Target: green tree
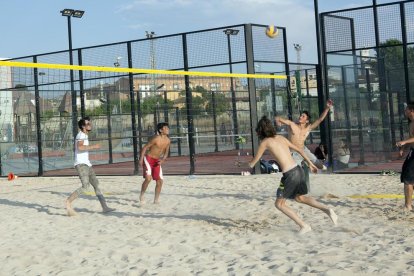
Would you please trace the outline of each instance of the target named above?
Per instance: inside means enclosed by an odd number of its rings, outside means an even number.
[[[229,110],[230,108],[230,99],[226,97],[223,93],[218,92],[218,94],[216,91],[215,95],[216,111],[216,115],[219,115]],[[210,115],[214,114],[213,113],[213,101],[212,96],[210,93],[210,98],[208,98],[206,106],[207,113]]]
[[[205,115],[206,109],[206,104],[208,92],[207,90],[200,86],[197,86],[193,89],[190,88],[190,92],[197,92],[201,93],[201,96],[194,96],[193,94],[192,101],[192,113],[195,115]],[[180,96],[184,98],[185,98],[186,94],[186,90],[184,90],[180,92]],[[186,105],[184,105],[181,109],[181,110],[185,115],[187,109]]]
[[[141,111],[143,115],[145,115],[152,114],[155,110],[156,112],[157,107],[157,105],[160,110],[164,110],[164,98],[160,95],[154,95],[156,96],[145,97],[142,102],[141,105]],[[167,109],[169,109],[169,110],[173,108],[173,103],[171,100],[167,100]]]

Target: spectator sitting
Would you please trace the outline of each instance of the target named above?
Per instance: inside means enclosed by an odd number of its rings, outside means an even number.
[[[324,163],[327,159],[327,150],[326,146],[322,143],[320,143],[318,147],[315,149],[314,153],[316,157]]]
[[[335,153],[334,154],[334,158],[335,156],[337,161],[336,166],[337,164],[336,168],[339,169],[343,169],[348,168],[348,165],[350,157],[350,151],[345,139],[341,139],[339,143],[339,145]]]

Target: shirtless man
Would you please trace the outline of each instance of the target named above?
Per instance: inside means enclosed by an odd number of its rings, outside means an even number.
[[[412,209],[412,200],[414,180],[414,103],[410,103],[405,109],[405,116],[410,120],[409,127],[409,138],[405,140],[395,143],[400,149],[400,155],[402,158],[405,149],[409,149],[409,152],[402,167],[401,178],[401,182],[404,183],[405,206],[404,210],[411,211]]]
[[[161,190],[163,183],[163,177],[161,165],[167,160],[170,144],[170,140],[168,136],[169,132],[169,128],[168,123],[158,123],[157,128],[157,135],[153,136],[147,144],[143,147],[141,151],[139,163],[143,168],[143,173],[144,181],[142,185],[140,196],[140,200],[141,204],[144,203],[144,194],[148,186],[153,178],[156,182],[155,195],[154,200],[154,204],[158,204]]]
[[[308,164],[312,172],[316,172],[317,168],[309,159],[305,154],[301,147],[296,146],[283,136],[277,135],[271,121],[264,115],[259,122],[257,127],[256,132],[261,142],[254,158],[248,164],[252,169],[267,149],[277,162],[282,170],[283,174],[279,188],[277,188],[275,206],[278,209],[294,221],[300,228],[299,234],[302,234],[311,231],[311,227],[307,224],[289,207],[285,204],[287,199],[295,199],[297,202],[305,204],[318,209],[327,214],[336,226],[337,220],[337,216],[333,210],[318,202],[313,197],[305,196],[308,192],[303,169],[294,160],[291,155],[290,149],[294,150],[300,154]]]
[[[305,141],[308,136],[312,130],[319,126],[322,121],[324,120],[333,104],[332,100],[328,100],[325,109],[321,115],[314,123],[310,124],[310,115],[308,111],[303,111],[300,116],[298,122],[293,122],[290,120],[286,119],[276,116],[275,119],[277,125],[280,126],[284,124],[289,126],[288,131],[288,137],[291,142],[298,147],[304,150],[305,153],[314,164],[320,169],[326,169],[322,162],[319,161],[316,157],[305,145]],[[292,155],[295,161],[300,165],[303,159],[300,155],[293,151]]]

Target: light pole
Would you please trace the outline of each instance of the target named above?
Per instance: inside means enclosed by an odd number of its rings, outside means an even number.
[[[47,74],[44,72],[38,72],[38,74],[41,78],[41,84],[45,83],[44,82],[43,77]],[[44,108],[44,96],[42,99],[42,108],[41,112],[43,115],[45,111]]]
[[[230,81],[230,86],[232,101],[232,109],[234,133],[234,137],[238,137],[238,123],[237,114],[236,97],[233,83],[233,79],[231,76]],[[234,36],[238,34],[240,30],[231,29],[227,29],[223,31],[224,33],[227,37],[228,55],[229,59],[229,69],[230,73],[233,73],[232,66],[231,44],[230,36],[232,35]],[[239,145],[240,144],[236,143],[236,139],[232,139],[234,140],[236,149],[239,149]]]
[[[69,59],[70,65],[73,65],[72,41],[71,26],[71,17],[80,18],[82,17],[85,12],[80,10],[67,9],[63,9],[65,10],[60,11],[62,15],[67,17],[68,26],[68,30],[69,52]],[[76,93],[74,87],[74,77],[73,70],[70,70],[70,80],[71,88],[72,110],[72,120],[73,132],[74,140],[77,133],[77,128],[78,130],[77,123],[77,98]]]
[[[121,83],[121,79],[119,79],[118,82],[118,88],[119,104],[119,114],[122,114],[122,110],[121,95],[121,88],[120,90]],[[120,63],[119,60],[123,58],[120,56],[119,55],[116,59],[116,62],[114,64],[115,67],[120,67]]]
[[[294,47],[296,51],[297,55],[297,61],[298,65],[297,66],[298,70],[301,70],[301,55],[302,45],[298,44],[293,44]]]
[[[146,33],[146,38],[149,39],[150,39],[150,62],[151,68],[152,70],[156,69],[155,55],[154,38],[156,36],[155,32],[151,31],[145,31]],[[155,74],[151,74],[153,91],[155,96],[156,89],[155,85]]]
[[[298,109],[301,110],[302,97],[301,92],[301,68],[302,70],[301,63],[301,54],[302,46],[299,44],[293,44],[294,47],[297,55],[297,69],[295,73],[296,83],[297,94],[298,102],[297,100],[298,105]]]

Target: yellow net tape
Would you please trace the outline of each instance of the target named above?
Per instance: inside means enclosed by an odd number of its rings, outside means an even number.
[[[37,68],[55,69],[72,70],[93,71],[106,72],[129,73],[154,74],[177,75],[199,76],[214,77],[222,77],[245,78],[272,79],[287,79],[286,75],[255,74],[222,73],[218,72],[183,71],[162,70],[148,69],[126,68],[119,67],[91,66],[70,65],[62,64],[34,63],[26,62],[0,61],[0,66],[16,67]]]

